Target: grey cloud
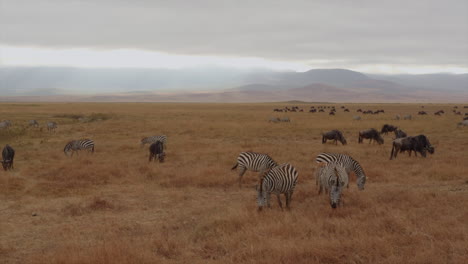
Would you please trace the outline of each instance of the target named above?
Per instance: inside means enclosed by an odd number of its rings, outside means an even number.
[[[0,43],[12,45],[33,45],[57,48],[70,47],[83,47],[103,49],[118,48],[131,48],[160,51],[180,54],[264,57],[270,59],[302,61],[306,62],[316,60],[345,61],[350,65],[357,65],[369,62],[384,64],[416,64],[451,65],[468,68],[468,2],[464,0],[432,1],[328,1],[183,1],[80,1],[2,0],[0,11]]]

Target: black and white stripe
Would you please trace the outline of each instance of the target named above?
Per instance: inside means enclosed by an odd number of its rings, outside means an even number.
[[[153,136],[142,138],[141,141],[141,145],[139,146],[143,147],[146,144],[151,144],[156,142],[159,141],[163,143],[164,147],[166,147],[167,139],[168,138],[164,135],[155,135],[157,136]]]
[[[275,167],[278,165],[269,155],[260,153],[250,152],[241,152],[237,159],[237,163],[232,167],[232,171],[238,167],[239,167],[239,185],[240,187],[242,177],[247,170],[256,172],[260,172],[259,176],[262,176],[264,172],[268,169]]]
[[[28,123],[29,126],[32,127],[39,127],[39,123],[35,120],[29,120]]]
[[[80,140],[75,140],[68,142],[64,148],[64,152],[67,157],[71,151],[71,156],[73,156],[74,152],[87,149],[89,151],[93,153],[95,145],[94,146],[94,141],[90,139],[84,139]]]
[[[321,153],[317,156],[316,161],[318,163],[328,163],[337,162],[342,164],[346,170],[348,174],[352,171],[354,172],[357,178],[357,185],[359,189],[363,191],[366,180],[366,176],[364,171],[360,164],[350,156],[345,154],[333,153]]]
[[[348,174],[343,164],[335,162],[331,162],[323,166],[318,169],[316,173],[316,184],[319,185],[319,194],[321,194],[323,190],[330,195],[330,204],[332,208],[336,208],[340,203],[341,197],[341,193],[344,187],[348,185]]]
[[[271,194],[275,194],[277,197],[279,205],[282,210],[282,205],[281,201],[280,194],[284,194],[286,198],[286,206],[289,210],[292,195],[294,190],[297,183],[298,173],[296,169],[291,165],[286,163],[275,167],[265,172],[265,175],[261,178],[260,183],[257,187],[257,196],[258,210],[260,210],[265,206],[270,207],[270,198]]]
[[[48,121],[47,126],[48,131],[55,131],[55,130],[57,127],[57,123],[55,122],[49,122]]]

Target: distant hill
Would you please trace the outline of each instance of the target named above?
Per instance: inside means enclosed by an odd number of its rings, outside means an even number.
[[[0,101],[29,101],[33,100],[46,101],[74,100],[79,101],[115,101],[212,102],[258,102],[298,100],[305,101],[370,102],[406,102],[410,101],[445,102],[468,102],[468,74],[384,75],[372,75],[344,69],[316,69],[305,72],[279,72],[262,70],[252,71],[229,69],[168,70],[164,69],[83,69],[55,67],[51,68],[42,68],[0,68]]]

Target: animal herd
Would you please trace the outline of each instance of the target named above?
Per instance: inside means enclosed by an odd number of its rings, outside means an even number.
[[[241,187],[242,178],[246,171],[258,172],[258,184],[256,185],[258,210],[262,210],[265,206],[270,207],[270,197],[272,193],[277,196],[278,204],[282,208],[280,195],[284,194],[286,201],[286,208],[290,208],[291,201],[298,178],[298,171],[289,163],[279,164],[267,154],[252,152],[241,152],[232,170],[238,169],[238,183]],[[329,194],[329,200],[331,208],[337,208],[341,202],[341,195],[346,185],[347,188],[349,181],[349,173],[354,172],[357,177],[357,185],[359,190],[364,190],[366,176],[360,164],[349,155],[338,153],[320,153],[316,159],[320,166],[316,171],[315,177],[319,195],[323,192]],[[383,135],[393,132],[395,136],[392,145],[390,160],[396,158],[398,153],[409,152],[409,157],[413,151],[416,157],[418,152],[422,157],[426,157],[427,152],[433,154],[435,150],[425,135],[409,136],[396,126],[385,124],[380,131],[373,128],[359,131],[358,136],[358,143],[363,143],[364,139],[369,139],[369,145],[373,140],[379,144],[384,144]],[[141,138],[140,147],[149,144],[149,162],[157,159],[160,163],[164,162],[167,137],[162,135]],[[93,154],[95,147],[93,139],[70,140],[64,147],[64,155],[71,156],[82,150],[86,150]],[[14,169],[15,150],[8,144],[3,149],[1,162],[5,171]],[[344,146],[347,142],[342,131],[335,129],[322,134],[322,145],[331,140],[336,146],[339,142]],[[325,107],[330,109],[330,115],[336,112],[336,107],[312,106],[309,112],[324,112]],[[303,112],[302,108],[294,107],[276,108],[275,112]],[[47,131],[54,131],[58,126],[56,122],[46,122]],[[374,111],[357,109],[364,114],[372,114],[385,113],[382,109]],[[275,117],[268,121],[273,122],[290,122],[289,117],[279,118]],[[8,128],[12,126],[11,121],[5,120],[0,123],[0,128]],[[39,123],[35,120],[29,120],[28,127],[39,127]],[[468,126],[468,119],[457,124],[461,126]],[[404,115],[403,120],[412,120],[412,115]],[[361,116],[354,116],[353,120],[361,120]],[[444,111],[437,111],[436,115],[444,114]],[[344,113],[350,110],[342,106]],[[399,120],[401,118],[398,114],[395,118]],[[424,110],[417,113],[423,115]]]

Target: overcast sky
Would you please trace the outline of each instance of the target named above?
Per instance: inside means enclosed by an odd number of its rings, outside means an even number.
[[[386,1],[366,0],[342,1],[335,0],[313,1],[233,1],[196,1],[92,0],[88,1],[42,0],[0,0],[0,66],[27,65],[94,67],[157,67],[178,68],[211,65],[281,69],[304,71],[310,68],[345,68],[367,72],[391,73],[468,72],[468,0],[437,0],[419,1],[397,0]]]

